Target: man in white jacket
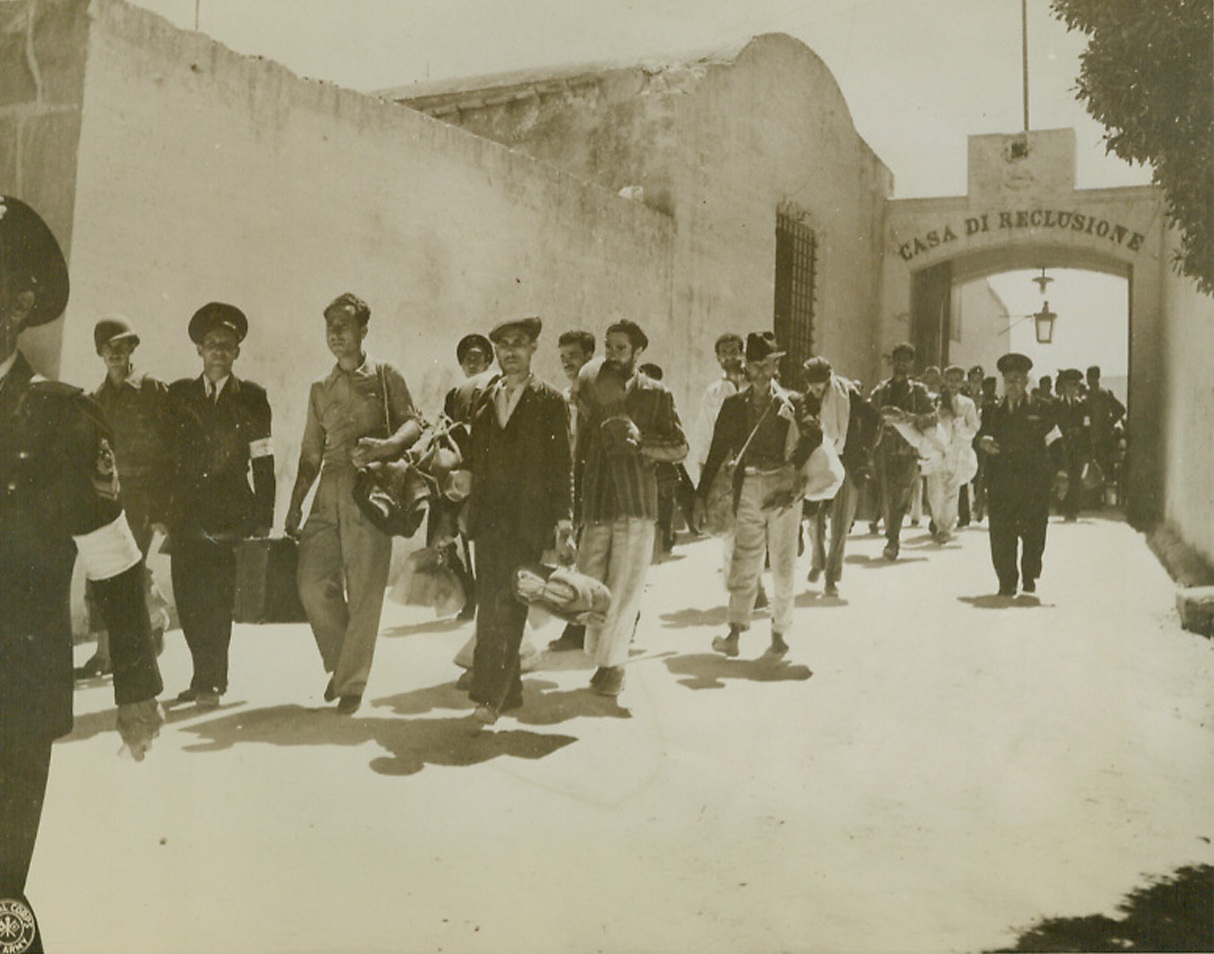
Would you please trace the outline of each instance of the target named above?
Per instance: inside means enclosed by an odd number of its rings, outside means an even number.
[[[926,475],[928,499],[932,517],[932,531],[937,544],[950,540],[957,525],[960,488],[976,475],[978,463],[973,441],[981,425],[976,406],[964,392],[965,370],[955,365],[946,369],[939,397],[939,423],[947,438],[943,456]]]

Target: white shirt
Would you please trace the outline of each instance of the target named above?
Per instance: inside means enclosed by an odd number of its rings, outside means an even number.
[[[693,462],[697,470],[702,469],[709,452],[716,421],[723,403],[727,397],[737,393],[739,389],[726,375],[707,386],[702,396],[698,414],[690,443],[692,450],[689,461]]]
[[[494,395],[494,404],[497,415],[499,426],[504,429],[517,406],[524,390],[531,381],[533,376],[529,374],[525,380],[512,387],[508,383],[505,377],[501,378],[496,385]]]
[[[232,375],[228,375],[216,382],[212,382],[205,375],[203,376],[205,392],[209,400],[216,402],[226,384],[230,379]]]

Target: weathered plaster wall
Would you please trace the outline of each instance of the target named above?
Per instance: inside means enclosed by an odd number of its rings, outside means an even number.
[[[884,201],[892,190],[892,175],[857,134],[840,91],[826,66],[802,43],[784,35],[766,35],[740,48],[693,61],[552,77],[481,91],[458,91],[412,100],[417,107],[614,189],[642,186],[645,203],[671,213],[678,225],[671,337],[682,345],[683,358],[668,377],[686,409],[717,371],[711,348],[719,332],[770,329],[773,317],[776,214],[781,202],[791,202],[806,212],[819,241],[814,346],[846,374],[867,379],[879,371],[878,304]]]
[[[988,375],[996,375],[995,364],[998,357],[1009,350],[1009,315],[1007,306],[986,281],[977,281],[954,286],[951,313],[951,321],[959,336],[950,341],[950,363],[959,365],[967,369],[975,365],[982,365]]]
[[[454,345],[469,330],[486,330],[502,316],[534,312],[547,318],[538,370],[551,381],[562,383],[554,338],[565,326],[601,327],[615,311],[640,313],[664,325],[669,317],[672,225],[667,216],[407,108],[295,76],[277,64],[242,56],[117,0],[95,0],[88,8],[91,22],[72,245],[74,289],[64,331],[63,375],[91,383],[102,375],[90,334],[96,318],[116,310],[130,316],[144,337],[136,361],[162,378],[196,374],[200,364],[185,329],[194,309],[211,299],[231,301],[246,310],[252,324],[236,372],[267,386],[273,407],[280,478],[293,479],[308,383],[332,366],[323,337],[322,307],[345,289],[363,295],[373,310],[368,349],[400,364],[422,408],[433,411],[456,374]]]
[[[80,130],[88,23],[80,14],[80,4],[58,0],[0,3],[0,193],[17,196],[36,209],[50,225],[70,260],[74,208],[77,147]],[[53,377],[59,370],[61,322],[26,331],[20,344],[36,369]]]
[[[1193,282],[1177,276],[1165,262],[1161,267],[1164,309],[1158,329],[1167,371],[1165,400],[1160,430],[1164,431],[1166,519],[1186,543],[1198,551],[1210,565],[1214,565],[1214,443],[1211,439],[1211,423],[1214,419],[1214,376],[1210,363],[1214,352],[1214,299],[1199,292]],[[1175,236],[1169,235],[1168,248],[1176,248]]]

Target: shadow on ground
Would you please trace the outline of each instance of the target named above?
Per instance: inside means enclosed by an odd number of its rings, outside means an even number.
[[[117,708],[112,708],[75,716],[72,733],[58,740],[55,744],[61,744],[85,741],[108,732],[114,732],[117,740],[116,726]],[[201,709],[193,704],[178,704],[171,701],[162,701],[162,709],[165,715],[165,725],[169,726],[200,716],[210,716],[244,706],[244,701],[232,701],[213,709]]]
[[[723,688],[726,680],[745,680],[759,682],[805,681],[812,677],[812,672],[808,666],[788,662],[786,658],[781,659],[765,656],[754,659],[734,659],[713,653],[678,655],[666,660],[666,666],[673,675],[684,677],[677,680],[680,684],[694,690]]]
[[[660,615],[663,626],[670,628],[699,627],[720,627],[726,625],[728,618],[728,608],[722,605],[707,609],[689,608]]]
[[[619,705],[616,698],[599,695],[586,687],[562,692],[554,682],[523,678],[523,708],[511,712],[508,717],[522,724],[533,725],[552,725],[579,717],[631,718],[630,712]],[[388,709],[394,716],[416,716],[440,709],[472,711],[475,707],[465,692],[456,688],[454,682],[411,691],[375,700],[371,705],[377,709]]]
[[[859,556],[845,558],[845,562],[857,565],[864,569],[878,569],[918,562],[926,562],[929,558],[925,556],[908,556],[901,554],[894,560],[889,560],[882,556],[877,557]]]
[[[978,596],[967,596],[957,597],[957,600],[979,609],[997,609],[1018,608],[1022,609],[1039,608],[1052,608],[1054,604],[1043,604],[1037,596],[1022,593],[1016,596],[1003,596],[996,594],[990,594]]]
[[[420,633],[443,633],[455,631],[463,627],[471,625],[471,621],[458,619],[459,618],[437,618],[413,624],[399,625],[382,630],[378,636],[382,637],[401,637],[414,635]]]
[[[185,751],[206,753],[228,749],[237,744],[258,743],[285,746],[315,745],[358,746],[373,741],[389,754],[371,759],[370,768],[379,774],[405,776],[417,773],[427,765],[473,766],[502,756],[527,759],[540,759],[576,741],[576,737],[535,733],[524,730],[502,730],[482,729],[470,717],[425,719],[363,719],[338,716],[332,708],[310,709],[295,704],[240,711],[220,718],[185,726],[180,731],[196,734],[202,741],[185,747]]]
[[[1184,866],[1173,873],[1132,891],[1116,908],[1125,916],[1115,919],[1102,915],[1067,918],[1044,918],[1021,934],[1015,947],[996,949],[1000,952],[1034,952],[1181,951],[1214,952],[1214,866]]]
[[[797,608],[817,607],[822,608],[843,607],[849,605],[847,600],[837,596],[826,596],[819,591],[810,591],[801,593],[795,597],[794,604]]]

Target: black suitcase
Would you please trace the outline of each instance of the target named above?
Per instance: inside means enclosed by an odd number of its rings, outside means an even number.
[[[299,597],[296,579],[298,560],[298,546],[295,540],[284,538],[251,539],[242,542],[236,547],[237,573],[234,620],[241,623],[289,623],[306,621],[306,615]]]

